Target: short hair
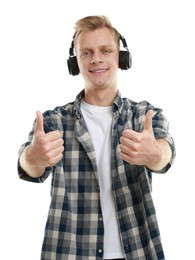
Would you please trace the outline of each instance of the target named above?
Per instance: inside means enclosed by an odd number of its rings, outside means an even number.
[[[94,30],[102,28],[108,28],[112,34],[118,45],[119,47],[120,36],[119,32],[113,27],[109,19],[109,18],[104,15],[95,15],[93,16],[87,16],[78,20],[75,24],[75,28],[74,26],[75,31],[73,39],[74,39],[74,45],[75,45],[79,35],[80,35],[81,32],[87,31]]]

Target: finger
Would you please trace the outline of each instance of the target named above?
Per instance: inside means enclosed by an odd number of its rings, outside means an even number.
[[[39,111],[36,112],[37,117],[36,118],[36,124],[35,131],[36,135],[38,133],[44,133],[42,134],[46,133],[44,131],[43,122],[44,124],[44,119],[42,113]]]
[[[154,111],[152,110],[150,110],[146,113],[144,125],[144,130],[146,130],[152,132],[153,132],[152,124],[152,120],[154,113]]]
[[[136,139],[138,135],[138,133],[130,129],[125,129],[124,131],[123,129],[122,136],[123,137],[133,140],[137,140]]]

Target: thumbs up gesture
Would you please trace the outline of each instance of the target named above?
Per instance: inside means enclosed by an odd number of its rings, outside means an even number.
[[[52,166],[54,165],[61,160],[62,156],[62,153],[64,149],[63,143],[64,143],[63,139],[62,139],[59,131],[54,131],[47,133],[44,132],[44,129],[43,124],[44,120],[42,115],[41,112],[37,111],[37,115],[36,122],[35,130],[32,142],[28,150],[29,157],[31,164],[35,166],[36,167],[43,167]]]
[[[142,132],[136,132],[132,130],[128,129],[124,130],[120,139],[120,142],[121,158],[126,161],[132,164],[137,165],[145,165],[149,167],[149,169],[151,165],[153,166],[156,162],[158,163],[161,158],[162,153],[161,148],[154,136],[152,125],[153,110],[149,110],[146,115],[145,117],[144,128]]]

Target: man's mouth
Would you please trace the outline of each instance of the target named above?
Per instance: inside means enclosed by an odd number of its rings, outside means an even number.
[[[99,68],[95,69],[88,70],[92,73],[98,73],[96,74],[100,73],[103,73],[107,71],[109,69],[103,68],[101,69]]]

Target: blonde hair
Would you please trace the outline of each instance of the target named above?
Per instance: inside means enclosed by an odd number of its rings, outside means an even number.
[[[112,25],[110,21],[106,16],[102,15],[96,15],[94,16],[87,16],[78,20],[75,24],[75,28],[74,26],[75,31],[74,38],[73,36],[74,41],[74,45],[76,44],[78,37],[79,36],[81,32],[103,28],[108,28],[111,32],[118,45],[119,45],[119,37],[120,35],[118,31]]]

